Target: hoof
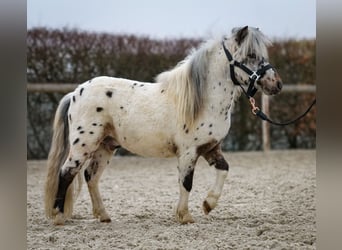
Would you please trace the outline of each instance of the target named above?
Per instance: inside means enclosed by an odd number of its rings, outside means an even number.
[[[178,222],[184,225],[185,224],[190,224],[195,222],[191,215],[186,216],[182,217],[184,218],[178,219]]]
[[[205,214],[208,215],[217,205],[217,198],[215,197],[210,197],[210,196],[206,198],[203,203],[202,207]]]
[[[188,211],[184,212],[181,212],[177,211],[176,215],[176,219],[179,223],[184,224],[194,223],[195,222],[191,215]]]
[[[93,210],[93,214],[95,218],[99,218],[100,222],[108,223],[111,222],[111,219],[107,213],[104,209],[100,209],[102,210]]]
[[[105,223],[110,223],[111,221],[111,219],[109,218],[102,218],[101,217],[100,222]]]
[[[64,225],[65,223],[65,218],[63,213],[60,213],[56,214],[56,215],[54,219],[54,225]]]

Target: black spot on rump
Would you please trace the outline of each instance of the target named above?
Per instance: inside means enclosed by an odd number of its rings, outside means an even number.
[[[73,102],[77,101],[76,100],[75,96],[72,97]]]
[[[92,123],[93,126],[97,126],[97,123]]]
[[[79,138],[78,138],[74,140],[73,145],[74,145],[79,142]]]
[[[102,107],[98,107],[97,106],[96,111],[99,112],[103,111],[103,108]]]
[[[113,91],[107,91],[106,94],[109,98],[111,98],[113,93],[111,92]]]
[[[80,91],[80,96],[81,96],[84,89],[85,88],[81,88]]]

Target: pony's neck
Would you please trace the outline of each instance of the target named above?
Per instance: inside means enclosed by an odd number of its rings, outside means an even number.
[[[235,102],[241,93],[240,89],[231,81],[229,66],[229,62],[224,52],[223,47],[221,41],[218,41],[212,48],[207,51],[210,53],[209,60],[208,72],[206,88],[207,94],[207,105],[206,109],[211,112],[222,113],[226,113],[228,110],[231,111],[233,107]],[[235,51],[234,44],[230,39],[224,41],[227,47],[231,51]]]

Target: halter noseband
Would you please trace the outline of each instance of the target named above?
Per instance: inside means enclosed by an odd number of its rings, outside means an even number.
[[[248,98],[253,97],[257,91],[257,89],[255,86],[255,82],[256,82],[265,75],[265,74],[267,70],[272,68],[273,69],[272,65],[268,63],[264,65],[261,66],[257,71],[253,71],[251,70],[246,66],[244,64],[234,60],[231,54],[225,46],[224,42],[222,40],[222,45],[227,58],[229,62],[230,70],[230,77],[234,84],[240,86],[243,91]],[[235,67],[239,68],[249,75],[249,83],[247,91],[243,88],[242,84],[236,79],[235,74]]]

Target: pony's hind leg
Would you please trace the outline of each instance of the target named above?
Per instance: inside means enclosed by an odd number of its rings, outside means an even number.
[[[181,155],[178,159],[179,180],[180,194],[178,204],[176,210],[176,217],[177,221],[181,223],[181,224],[194,223],[194,221],[189,211],[188,206],[188,201],[190,192],[192,188],[194,169],[197,159],[198,158],[196,154],[189,152],[184,153],[186,154]]]
[[[203,203],[203,210],[205,214],[207,214],[213,209],[217,206],[217,202],[221,194],[223,188],[224,182],[228,174],[229,166],[225,159],[224,158],[221,151],[220,145],[217,145],[215,148],[208,152],[202,155],[207,161],[210,165],[214,165],[216,170],[216,177],[214,185],[213,185]]]
[[[71,134],[70,136],[72,144],[70,146],[69,154],[64,164],[60,170],[59,176],[58,189],[54,205],[54,212],[55,216],[54,220],[54,224],[59,225],[64,224],[66,218],[70,217],[72,212],[73,202],[73,197],[74,193],[71,185],[75,177],[80,171],[85,162],[95,153],[96,153],[99,148],[103,148],[108,151],[114,150],[114,146],[110,143],[105,143],[107,137],[101,141],[104,133],[103,129],[95,130],[92,135],[90,132],[90,136],[84,136],[84,131],[80,129],[71,129]],[[100,166],[100,172],[102,171]]]
[[[117,147],[114,141],[111,137],[107,137],[101,144],[97,151],[93,153],[92,158],[88,166],[85,170],[84,175],[86,180],[92,203],[93,207],[93,215],[97,218],[102,222],[110,222],[111,220],[105,209],[99,190],[98,185],[99,180],[106,166],[109,165],[111,159],[113,155],[114,149]]]
[[[75,177],[79,172],[85,162],[88,159],[82,155],[74,154],[76,153],[70,150],[69,156],[61,168],[59,175],[58,189],[55,200],[54,207],[53,205],[55,215],[54,220],[54,225],[63,225],[66,219],[71,216],[73,207],[73,189],[71,185]]]

